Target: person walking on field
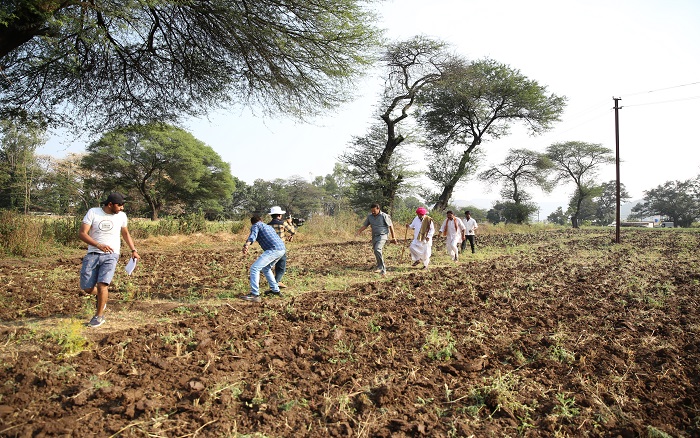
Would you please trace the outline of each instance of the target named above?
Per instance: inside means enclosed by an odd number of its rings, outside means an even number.
[[[394,243],[397,243],[391,218],[387,213],[382,212],[379,204],[375,203],[371,205],[370,213],[365,220],[361,228],[357,231],[356,235],[360,235],[367,227],[371,226],[372,230],[372,241],[373,249],[376,260],[376,267],[373,271],[382,275],[386,275],[386,267],[383,256],[383,248],[390,234]]]
[[[432,251],[432,238],[435,232],[435,227],[433,219],[427,215],[427,209],[423,207],[419,207],[416,211],[417,215],[410,224],[405,225],[414,230],[414,237],[409,247],[410,254],[413,262],[411,266],[416,266],[423,261],[423,269],[427,268],[429,264]]]
[[[282,215],[286,212],[278,206],[273,206],[270,211],[271,218],[273,219],[267,224],[273,227],[276,232],[281,239],[291,242],[296,232],[296,228],[291,223],[291,217],[284,221],[282,219]],[[281,282],[283,276],[286,271],[287,253],[285,253],[273,266],[275,278],[279,288],[285,288],[288,286]]]
[[[447,216],[440,228],[440,233],[446,237],[446,244],[447,252],[453,261],[457,262],[459,257],[459,250],[460,244],[465,238],[465,227],[463,222],[459,218],[455,217],[453,211],[447,211]]]
[[[462,240],[461,249],[463,253],[466,248],[466,244],[467,240],[469,241],[471,248],[472,255],[475,253],[475,232],[478,227],[477,221],[471,217],[471,213],[467,210],[465,213],[465,218],[461,220],[464,222],[465,230],[465,234],[466,240]]]
[[[240,297],[246,301],[261,302],[259,287],[260,272],[262,271],[270,287],[269,293],[277,296],[281,296],[279,287],[272,272],[272,268],[278,260],[286,254],[286,248],[283,241],[272,227],[263,223],[259,215],[253,215],[250,220],[251,222],[251,230],[242,250],[244,255],[248,253],[248,248],[253,242],[257,241],[263,249],[263,252],[252,265],[250,269],[250,292],[246,295]]]
[[[105,321],[104,313],[106,309],[108,298],[108,288],[113,278],[120,253],[121,237],[131,250],[131,257],[138,260],[140,257],[136,249],[127,227],[127,216],[123,211],[125,200],[121,193],[115,192],[109,195],[101,207],[95,207],[88,210],[84,217],[80,226],[78,235],[81,240],[88,244],[87,254],[83,258],[80,275],[80,287],[84,292],[96,295],[96,313],[89,322],[88,325],[93,328],[101,326]]]

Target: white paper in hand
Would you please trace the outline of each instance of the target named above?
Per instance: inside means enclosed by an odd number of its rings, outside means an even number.
[[[136,267],[137,263],[137,259],[135,258],[130,258],[130,259],[126,266],[125,265],[125,270],[127,274],[127,275],[131,275],[131,274],[134,270]]]

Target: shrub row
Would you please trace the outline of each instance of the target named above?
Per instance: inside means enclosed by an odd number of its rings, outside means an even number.
[[[42,217],[30,216],[11,211],[0,211],[0,250],[7,255],[26,257],[40,255],[46,253],[50,247],[58,245],[76,247],[81,245],[78,235],[82,217]],[[134,239],[143,239],[155,236],[188,235],[199,233],[215,233],[226,232],[239,233],[246,225],[247,221],[207,221],[202,214],[190,214],[177,218],[165,218],[155,221],[140,219],[129,219],[129,231]]]

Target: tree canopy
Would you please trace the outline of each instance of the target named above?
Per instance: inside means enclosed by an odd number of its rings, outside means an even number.
[[[511,125],[520,121],[533,134],[539,134],[551,128],[554,122],[558,121],[565,105],[566,98],[547,93],[547,88],[528,78],[517,70],[490,59],[466,63],[453,63],[440,80],[428,86],[418,98],[420,106],[419,122],[431,139],[425,144],[432,157],[439,159],[451,150],[457,150],[458,161],[451,176],[445,178],[440,197],[434,208],[442,211],[446,207],[458,182],[466,175],[472,152],[487,138],[497,139],[509,134]]]
[[[155,121],[174,122],[184,115],[197,115],[210,109],[231,103],[258,104],[269,111],[283,111],[300,117],[333,106],[349,97],[351,82],[371,60],[378,38],[374,16],[364,6],[369,0],[318,0],[310,1],[278,0],[237,1],[219,0],[180,1],[176,0],[105,0],[101,2],[36,0],[8,0],[0,6],[0,116],[42,114],[54,122],[72,123],[82,129],[88,124],[92,128],[104,130],[129,124],[145,124]]]
[[[688,227],[692,224],[694,220],[700,219],[700,177],[683,181],[670,181],[644,192],[645,196],[643,202],[635,206],[632,211],[640,214],[649,216],[654,215],[660,215],[668,218],[672,220],[676,226],[683,227]]]
[[[95,178],[85,182],[100,187],[105,192],[119,189],[129,193],[137,193],[146,204],[151,213],[151,218],[155,220],[164,206],[177,204],[211,213],[223,210],[220,201],[230,198],[235,188],[229,164],[222,161],[220,157],[213,149],[180,128],[158,124],[145,125],[134,125],[109,132],[87,147],[87,154],[82,161],[82,167],[98,172]]]
[[[28,213],[31,203],[31,195],[40,172],[39,161],[35,154],[37,147],[42,145],[46,142],[45,125],[34,123],[26,123],[20,126],[9,120],[0,120],[0,208],[17,209]]]
[[[588,143],[577,141],[570,141],[566,142],[555,143],[547,147],[546,155],[553,163],[554,183],[569,180],[575,182],[576,188],[569,206],[573,213],[571,219],[573,228],[579,228],[579,215],[585,200],[601,195],[602,189],[595,181],[599,167],[604,164],[611,164],[615,162],[613,151],[599,144]]]
[[[501,194],[504,198],[512,200],[516,203],[521,203],[530,199],[531,195],[522,188],[529,186],[537,186],[548,192],[551,188],[546,178],[549,170],[552,166],[551,161],[543,154],[525,149],[510,149],[505,159],[499,165],[490,167],[479,174],[479,179],[486,182],[497,182],[503,184]]]

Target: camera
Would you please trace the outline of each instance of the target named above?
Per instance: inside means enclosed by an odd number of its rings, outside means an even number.
[[[306,220],[302,218],[292,217],[291,216],[292,222],[292,223],[295,227],[299,227],[303,225],[304,224]]]

